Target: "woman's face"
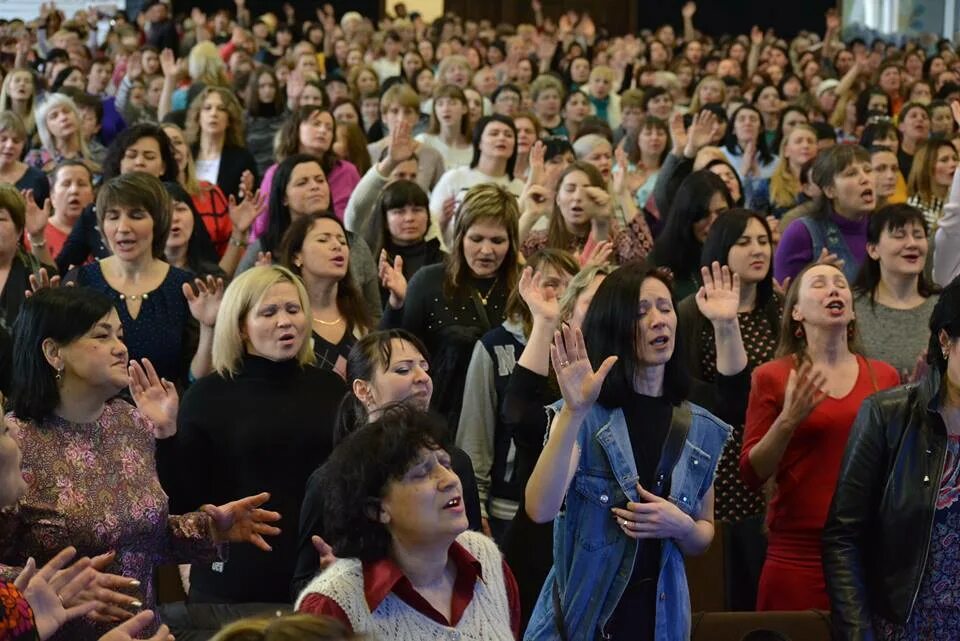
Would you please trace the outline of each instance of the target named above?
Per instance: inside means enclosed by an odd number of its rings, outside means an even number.
[[[64,105],[59,105],[53,107],[46,115],[46,124],[49,131],[55,140],[65,140],[78,133],[80,124],[78,116],[75,111]]]
[[[816,136],[813,132],[806,128],[794,128],[786,139],[784,147],[783,155],[797,171],[805,163],[817,155],[817,141]]]
[[[552,189],[560,175],[564,171],[576,160],[572,152],[567,151],[563,153],[557,154],[545,161],[545,176],[544,185]]]
[[[416,91],[422,96],[428,96],[432,94],[434,83],[434,74],[429,68],[425,68],[418,73],[416,77]]]
[[[935,56],[931,61],[929,68],[929,77],[932,79],[936,79],[939,74],[943,72],[947,69],[945,61],[939,56]]]
[[[271,75],[264,73],[259,76],[257,83],[258,99],[261,104],[270,104],[274,102],[277,92],[277,83]]]
[[[889,113],[889,100],[886,95],[872,94],[868,99],[868,113]]]
[[[501,91],[493,101],[494,113],[506,116],[512,118],[515,116],[519,109],[522,98],[519,94],[513,91]]]
[[[692,228],[694,238],[702,245],[706,238],[714,221],[728,208],[727,200],[722,192],[715,192],[711,199],[707,215],[701,219],[693,223]]]
[[[431,42],[427,40],[421,40],[417,46],[419,52],[425,61],[429,62],[433,60],[433,46]]]
[[[343,103],[333,110],[333,116],[337,122],[347,124],[360,124],[360,119],[352,103]],[[339,128],[338,129],[338,137],[339,135]],[[346,133],[344,130],[344,136]]]
[[[24,495],[27,489],[27,485],[21,470],[21,462],[22,458],[21,451],[6,420],[0,416],[0,509],[11,507]]]
[[[855,319],[852,295],[846,278],[841,270],[831,265],[816,265],[805,272],[800,281],[797,303],[790,312],[793,320],[816,327],[846,326]]]
[[[305,276],[310,276],[317,279],[322,278],[340,281],[347,273],[349,265],[349,258],[350,252],[345,233],[342,227],[335,221],[328,219],[322,219],[316,221],[306,235],[301,250],[294,259],[302,262],[302,270]]]
[[[190,151],[180,130],[169,127],[164,127],[163,130],[171,141],[175,159],[180,170],[184,169],[190,156]]]
[[[939,186],[944,187],[948,187],[952,184],[954,173],[956,172],[958,161],[958,157],[956,149],[951,144],[947,143],[939,146],[936,152],[936,159],[934,167],[934,183]]]
[[[834,177],[833,185],[825,189],[824,193],[828,199],[832,200],[835,209],[839,214],[856,215],[874,210],[875,204],[875,188],[872,165],[868,162],[854,162]]]
[[[312,84],[306,84],[300,97],[300,106],[322,106],[324,103],[324,99],[323,90]]]
[[[517,132],[517,154],[522,156],[528,153],[537,139],[537,134],[533,122],[526,118],[521,117],[516,119],[514,122]]]
[[[422,242],[427,232],[430,222],[428,208],[412,204],[407,205],[387,210],[386,215],[387,228],[392,242],[398,245],[407,246]]]
[[[916,102],[920,104],[927,105],[932,101],[932,92],[929,84],[925,82],[918,82],[912,86],[908,100],[908,102]]]
[[[750,109],[741,109],[737,114],[734,123],[734,132],[741,146],[750,141],[757,141],[762,124],[758,113]]]
[[[378,78],[373,72],[365,69],[358,74],[356,81],[357,88],[360,94],[371,93],[377,91],[378,85]]]
[[[588,83],[590,72],[590,63],[584,58],[577,58],[570,64],[570,72],[571,80],[578,85],[582,85]]]
[[[769,236],[765,227],[758,219],[751,217],[742,234],[728,252],[727,262],[730,269],[733,273],[739,275],[742,282],[747,283],[759,283],[765,278],[770,268],[772,252]]]
[[[390,533],[395,545],[408,546],[422,546],[434,544],[439,540],[452,540],[469,528],[460,478],[452,471],[450,455],[444,450],[423,448],[414,462],[401,479],[389,480],[380,503],[380,521]]]
[[[404,74],[407,78],[412,78],[415,76],[416,72],[423,68],[423,62],[420,56],[411,52],[407,52],[403,57],[402,62],[402,66]]]
[[[709,167],[709,171],[720,177],[723,181],[728,191],[733,202],[739,202],[741,195],[741,190],[739,180],[732,167],[725,163],[718,163]]]
[[[899,128],[905,139],[909,138],[915,141],[923,140],[929,137],[930,133],[930,119],[925,108],[919,107],[914,107],[901,117]]]
[[[217,136],[225,133],[229,125],[230,118],[229,113],[223,99],[219,93],[215,92],[210,92],[203,100],[199,117],[200,130],[203,134]]]
[[[18,229],[14,223],[13,218],[8,210],[4,208],[0,208],[0,253],[4,256],[12,256],[18,246],[19,240],[22,230]]]
[[[419,410],[428,410],[433,392],[432,380],[429,374],[429,363],[416,347],[403,339],[395,338],[390,340],[390,362],[378,368],[370,381],[355,381],[354,392],[364,405],[371,416],[381,408],[397,402],[410,403]]]
[[[878,243],[874,244],[867,243],[867,252],[870,258],[879,262],[881,269],[881,274],[915,276],[920,274],[924,269],[929,246],[927,236],[923,226],[916,221],[910,220],[902,227],[894,229],[888,227],[881,232]]]
[[[799,79],[795,77],[791,77],[783,84],[783,95],[790,100],[797,98],[803,90],[803,85]]]
[[[668,121],[673,111],[674,105],[674,101],[672,95],[668,93],[664,93],[653,98],[649,101],[647,109],[649,114],[662,120]]]
[[[472,72],[470,67],[459,64],[454,64],[445,70],[444,79],[444,84],[452,84],[463,89],[467,87]]]
[[[86,87],[86,80],[82,71],[78,69],[74,69],[62,83],[63,86],[76,88],[81,91],[85,91]]]
[[[490,121],[484,129],[481,135],[479,149],[482,157],[506,161],[513,155],[516,144],[515,134],[512,128],[505,124],[497,121]]]
[[[891,151],[877,151],[871,155],[871,162],[875,179],[876,191],[877,197],[886,199],[892,196],[896,190],[899,174],[899,168],[896,154]]]
[[[806,115],[798,111],[792,110],[783,115],[782,135],[784,138],[788,138],[798,124],[808,124],[808,119]]]
[[[160,66],[160,60],[157,52],[151,50],[147,50],[142,53],[141,60],[141,64],[144,75],[153,75],[157,74],[161,71]]]
[[[441,125],[449,128],[458,129],[463,118],[467,116],[468,109],[466,104],[458,98],[449,96],[443,96],[436,99],[434,104],[436,118]]]
[[[291,217],[294,217],[328,209],[330,204],[330,190],[323,170],[318,162],[311,161],[298,164],[294,167],[285,191],[285,204],[290,211]]]
[[[467,99],[468,109],[468,113],[471,123],[476,123],[483,116],[483,100],[481,96],[477,91],[468,88],[463,91]]]
[[[464,234],[462,251],[467,265],[476,278],[487,278],[495,276],[498,272],[509,250],[510,242],[508,233],[505,227],[498,222],[486,221],[481,220],[473,224]]]
[[[879,85],[882,90],[889,94],[892,94],[900,90],[901,80],[899,68],[894,67],[888,67],[882,71],[879,78]]]
[[[0,167],[7,167],[19,161],[22,155],[25,144],[25,140],[18,138],[14,131],[4,130],[0,132]]]
[[[120,260],[126,262],[133,262],[151,255],[154,235],[154,221],[145,207],[132,207],[116,206],[104,212],[103,227],[103,234],[106,239],[112,253]]]
[[[84,167],[74,166],[65,166],[57,171],[51,189],[51,201],[55,215],[59,216],[71,224],[79,218],[84,209],[93,202],[94,194],[90,174]]]
[[[668,138],[667,132],[659,127],[653,126],[642,128],[638,137],[638,144],[642,153],[658,157],[662,154],[666,147]]]
[[[667,62],[668,56],[666,48],[659,42],[655,41],[650,44],[649,51],[650,63],[653,65],[661,65]]]
[[[121,175],[136,171],[145,172],[159,178],[165,173],[166,168],[161,155],[160,145],[157,139],[151,136],[139,139],[126,149],[120,163],[120,171]]]
[[[712,80],[704,82],[700,87],[699,92],[699,97],[701,105],[722,103],[723,97],[723,85],[718,81]]]
[[[179,249],[187,245],[191,237],[194,230],[194,218],[190,205],[184,202],[177,201],[173,201],[171,214],[171,226],[166,245],[166,250],[172,250]]]
[[[591,219],[590,213],[587,208],[588,201],[587,188],[592,186],[588,175],[582,171],[571,171],[564,176],[557,190],[556,202],[562,217],[567,226],[574,229],[583,227],[589,224]]]
[[[301,150],[306,153],[319,156],[329,150],[334,142],[335,126],[334,118],[329,112],[322,110],[314,110],[311,115],[301,122],[299,129],[299,139]]]
[[[650,277],[644,280],[641,286],[638,304],[636,333],[637,361],[642,366],[647,367],[665,365],[673,355],[677,322],[677,317],[673,304],[670,291],[660,279]]]
[[[347,68],[349,69],[361,63],[363,54],[359,49],[351,49],[348,53],[346,58]]]
[[[940,135],[946,137],[952,135],[954,127],[952,112],[950,106],[941,106],[933,109],[930,118],[930,131],[931,135]]]
[[[538,94],[534,102],[534,107],[538,116],[542,119],[551,119],[559,113],[561,105],[559,93],[555,89],[549,88],[543,90]]]
[[[585,156],[583,160],[593,165],[601,174],[605,182],[609,182],[612,173],[613,159],[613,153],[611,145],[608,142],[604,141],[592,149],[590,153]]]
[[[533,80],[533,65],[529,60],[524,58],[517,63],[514,69],[514,80],[521,85],[527,85]]]
[[[33,96],[34,90],[34,85],[32,77],[29,72],[20,72],[14,71],[8,85],[8,94],[12,99],[23,101],[28,100]]]
[[[590,113],[590,105],[588,99],[583,95],[579,93],[575,93],[568,99],[564,108],[564,116],[567,121],[579,125]]]
[[[123,340],[123,330],[117,311],[113,309],[81,336],[60,348],[59,358],[53,367],[62,370],[62,383],[65,388],[68,383],[82,383],[84,387],[99,390],[105,401],[127,386],[129,381],[128,370],[128,352]]]
[[[257,303],[251,308],[242,321],[241,333],[247,353],[273,361],[283,361],[295,358],[309,335],[310,326],[296,287],[290,282],[280,282],[271,286]]]

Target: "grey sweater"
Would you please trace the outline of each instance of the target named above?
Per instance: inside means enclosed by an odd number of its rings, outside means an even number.
[[[872,304],[868,296],[860,295],[855,299],[856,319],[862,342],[868,357],[884,361],[896,368],[904,379],[912,373],[919,355],[927,348],[929,336],[928,321],[931,313],[938,299],[936,295],[928,297],[920,306],[907,310],[889,308],[878,303]]]

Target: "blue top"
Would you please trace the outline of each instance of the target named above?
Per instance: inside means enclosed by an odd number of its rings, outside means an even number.
[[[193,323],[187,302],[182,290],[182,285],[193,280],[188,272],[171,266],[167,275],[158,288],[145,294],[137,317],[133,318],[129,313],[124,296],[111,287],[105,279],[99,261],[79,267],[76,273],[76,283],[105,293],[113,300],[124,330],[124,340],[131,359],[149,358],[159,375],[171,381],[185,380],[189,357],[185,358],[188,326]]]

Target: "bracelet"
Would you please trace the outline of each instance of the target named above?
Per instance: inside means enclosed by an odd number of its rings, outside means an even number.
[[[248,243],[246,239],[242,237],[239,240],[231,235],[230,240],[229,239],[230,244],[236,247],[240,248],[248,246]]]

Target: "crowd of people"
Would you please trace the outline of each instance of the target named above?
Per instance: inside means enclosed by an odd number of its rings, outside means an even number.
[[[839,14],[827,12],[824,33],[711,35],[698,29],[696,4],[686,3],[676,24],[615,36],[574,10],[552,17],[534,0],[523,24],[493,24],[446,15],[429,23],[402,5],[380,21],[324,5],[308,16],[292,6],[255,16],[246,5],[176,16],[167,3],[151,0],[138,15],[62,12],[50,2],[36,19],[0,20],[0,380],[5,416],[0,426],[0,640],[123,641],[134,638],[233,641],[390,639],[687,640],[692,632],[686,558],[708,552],[722,529],[724,607],[732,611],[828,611],[835,639],[960,640],[960,402],[960,56],[950,41],[844,41]]]

